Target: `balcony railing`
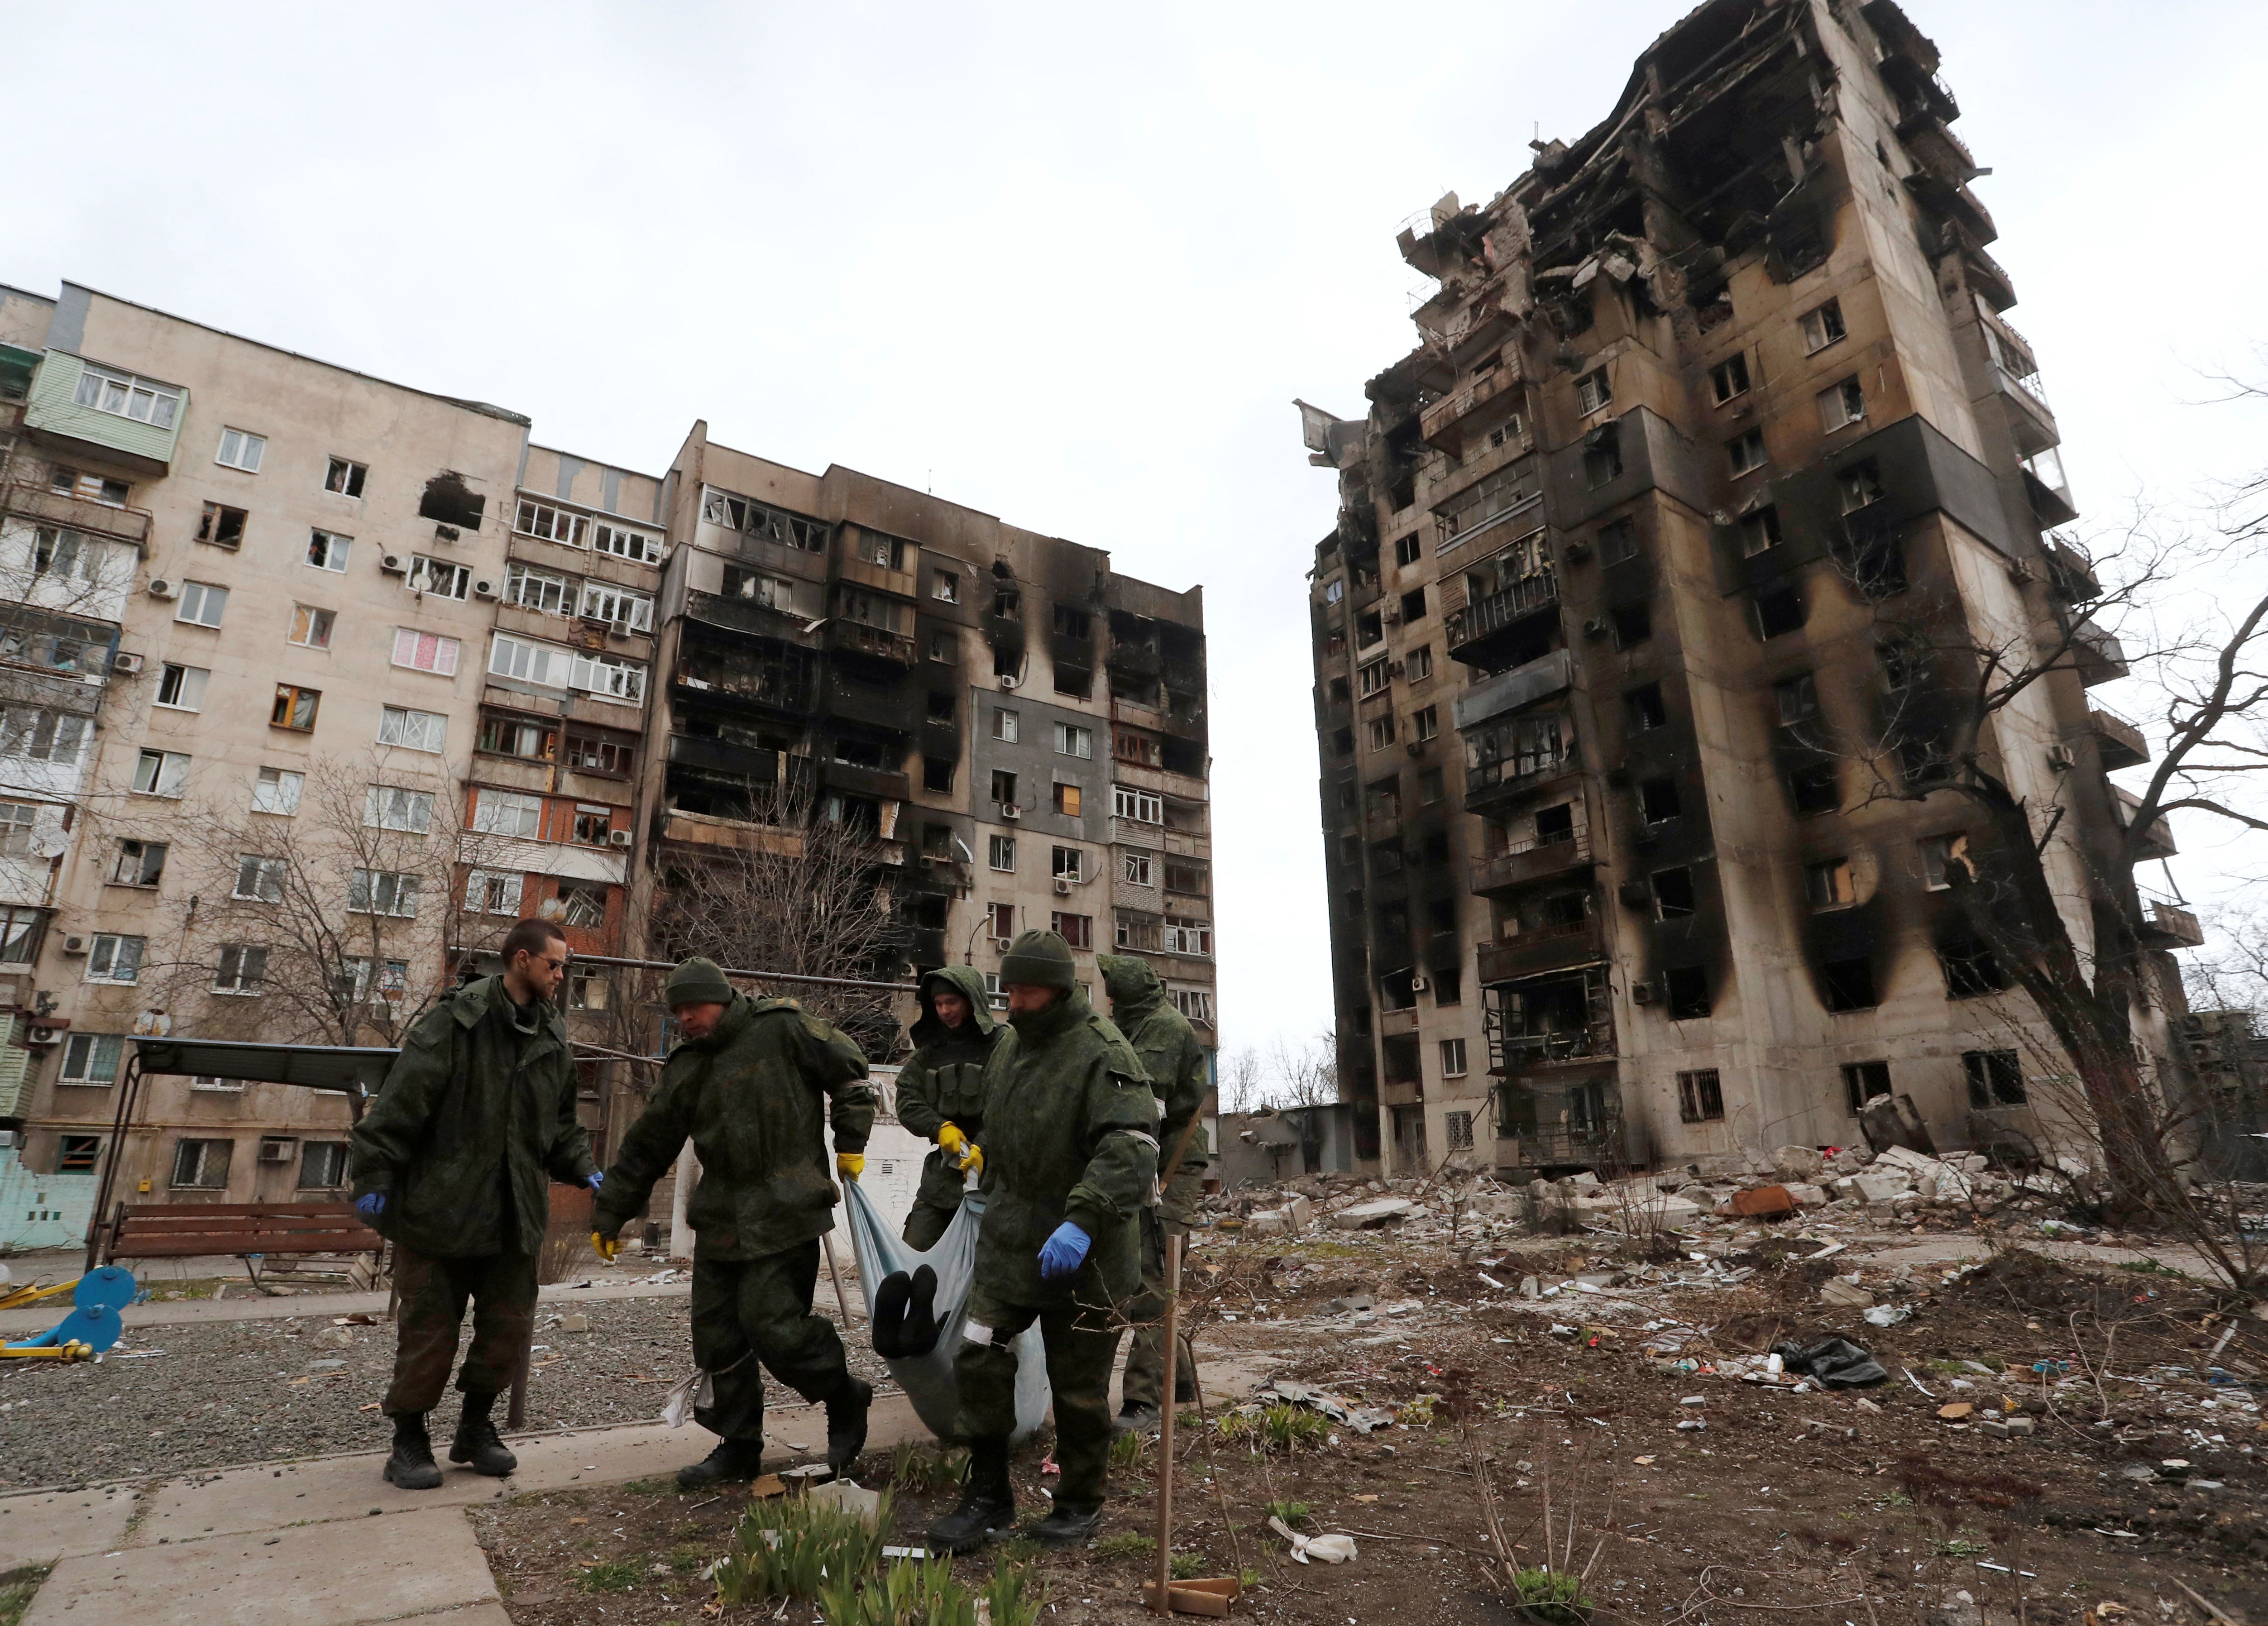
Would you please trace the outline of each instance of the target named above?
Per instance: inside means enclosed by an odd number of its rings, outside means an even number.
[[[2151,760],[2147,739],[2137,725],[2107,708],[2091,705],[2089,710],[2090,730],[2097,738],[2098,750],[2104,769],[2114,769],[2139,765]]]
[[[1612,1057],[1617,1054],[1615,1031],[1610,1021],[1550,1032],[1489,1034],[1491,1071],[1500,1076],[1509,1076],[1539,1065]]]
[[[1591,835],[1587,827],[1516,843],[1473,865],[1470,891],[1483,894],[1533,883],[1589,864],[1593,861]]]
[[[150,511],[113,506],[61,493],[29,482],[10,482],[0,494],[0,511],[78,531],[96,533],[130,542],[146,551],[152,525]]]
[[[668,737],[667,761],[672,766],[755,785],[770,786],[778,783],[780,754],[774,750],[711,737],[674,733]]]
[[[2089,619],[2082,619],[2071,631],[2072,655],[2083,686],[2091,687],[2129,675],[2130,671],[2120,639]]]
[[[1602,920],[1594,915],[1578,922],[1532,931],[1477,945],[1478,980],[1484,984],[1508,981],[1543,972],[1580,967],[1597,960],[1604,955]]]
[[[1510,586],[1470,601],[1464,608],[1452,613],[1447,619],[1448,645],[1452,658],[1462,658],[1460,651],[1528,615],[1557,607],[1560,597],[1555,571],[1547,570],[1515,581]]]
[[[849,620],[837,616],[829,622],[826,629],[828,644],[833,649],[867,655],[910,668],[918,662],[917,640],[910,636]]]
[[[1467,775],[1468,810],[1488,791],[1491,800],[1572,770],[1578,766],[1580,754],[1575,740],[1566,740],[1557,752],[1537,751],[1479,762],[1469,762]]]
[[[2151,919],[2143,925],[2140,934],[2145,943],[2154,948],[2201,947],[2205,939],[2200,922],[2193,912],[2166,901],[2151,899],[2149,905]]]
[[[2134,857],[2144,860],[2169,857],[2177,852],[2166,816],[2161,813],[2139,834],[2133,849]],[[2113,784],[2114,798],[2113,810],[2120,828],[2132,830],[2141,806],[2141,798],[2134,793]]]

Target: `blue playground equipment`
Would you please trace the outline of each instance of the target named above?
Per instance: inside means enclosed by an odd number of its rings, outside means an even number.
[[[0,1346],[0,1357],[83,1360],[107,1351],[115,1344],[123,1332],[120,1311],[140,1297],[141,1288],[131,1272],[122,1267],[106,1266],[87,1273],[69,1285],[75,1307],[48,1332],[25,1342]],[[15,1302],[26,1303],[65,1291],[64,1284],[12,1296]]]

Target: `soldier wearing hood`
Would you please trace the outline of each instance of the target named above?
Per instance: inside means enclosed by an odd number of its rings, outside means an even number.
[[[937,1144],[925,1160],[918,1193],[903,1230],[906,1245],[924,1252],[934,1246],[960,1208],[966,1173],[982,1173],[985,1066],[1004,1028],[993,1016],[981,974],[968,967],[947,967],[929,973],[921,978],[918,995],[922,1013],[911,1030],[916,1048],[899,1075],[895,1093],[897,1118],[907,1130]]]
[[[1114,1428],[1121,1432],[1159,1426],[1162,1401],[1165,1238],[1187,1232],[1208,1160],[1200,1133],[1192,1132],[1185,1146],[1182,1137],[1200,1113],[1209,1084],[1206,1055],[1189,1020],[1173,1005],[1162,982],[1148,961],[1134,956],[1101,955],[1098,963],[1116,1023],[1139,1056],[1162,1107],[1158,1170],[1161,1196],[1158,1204],[1144,1210],[1140,1219],[1143,1294],[1128,1313],[1137,1326],[1122,1385],[1122,1408]],[[1177,1371],[1176,1402],[1197,1398],[1186,1344]],[[1166,1167],[1177,1147],[1183,1148],[1178,1168]]]
[[[954,1374],[960,1401],[956,1432],[969,1443],[970,1464],[960,1505],[929,1533],[933,1550],[973,1552],[1015,1517],[1007,1462],[1015,1418],[1016,1337],[1036,1321],[1041,1326],[1056,1418],[1061,1475],[1052,1510],[1030,1533],[1044,1544],[1068,1545],[1087,1541],[1101,1527],[1110,1435],[1109,1380],[1120,1325],[1116,1306],[1138,1288],[1136,1215],[1155,1191],[1157,1105],[1138,1058],[1116,1026],[1087,1004],[1068,944],[1054,932],[1026,931],[1010,946],[1000,973],[1010,998],[1010,1032],[995,1045],[986,1070],[984,1210]]]

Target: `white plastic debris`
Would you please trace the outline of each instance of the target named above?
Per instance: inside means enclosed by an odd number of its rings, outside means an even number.
[[[1271,1516],[1268,1521],[1270,1527],[1286,1540],[1294,1561],[1305,1563],[1316,1560],[1334,1564],[1351,1561],[1358,1556],[1353,1537],[1344,1534],[1335,1534],[1309,1537],[1294,1531],[1278,1517]]]

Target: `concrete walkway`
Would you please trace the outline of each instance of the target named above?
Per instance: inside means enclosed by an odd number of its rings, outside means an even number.
[[[300,1317],[331,1317],[357,1313],[382,1315],[389,1305],[387,1292],[326,1292],[274,1298],[254,1295],[247,1289],[245,1298],[149,1302],[128,1306],[121,1314],[125,1328],[134,1328]],[[539,1301],[548,1303],[689,1297],[689,1272],[681,1272],[674,1282],[592,1278],[589,1284],[563,1284],[539,1288]],[[46,1330],[70,1312],[70,1301],[67,1294],[27,1307],[0,1312],[0,1340]]]
[[[171,1626],[355,1626],[412,1619],[421,1626],[509,1626],[507,1615],[466,1509],[502,1497],[664,1476],[706,1453],[713,1440],[703,1430],[649,1424],[513,1439],[519,1471],[504,1482],[451,1468],[438,1490],[405,1493],[382,1482],[383,1453],[357,1453],[185,1475],[150,1485],[0,1498],[0,1571],[29,1563],[55,1565],[25,1615],[22,1626],[91,1626],[123,1620],[164,1620]],[[772,1409],[767,1466],[782,1467],[813,1457],[784,1444],[824,1438],[822,1409],[801,1405]],[[929,1437],[902,1394],[877,1397],[870,1423],[869,1453]],[[1232,1401],[1250,1394],[1266,1378],[1267,1361],[1225,1360],[1199,1365],[1207,1395]]]

